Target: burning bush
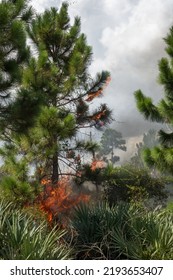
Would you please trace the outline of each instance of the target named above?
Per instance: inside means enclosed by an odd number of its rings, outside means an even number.
[[[58,182],[56,186],[52,185],[49,180],[45,180],[41,183],[44,185],[44,191],[40,194],[39,199],[40,209],[46,213],[48,218],[48,221],[51,222],[54,220],[58,221],[63,227],[67,225],[70,216],[73,208],[77,205],[82,202],[88,202],[89,198],[89,196],[84,194],[78,194],[73,192],[71,187],[69,178],[65,177],[62,177]]]

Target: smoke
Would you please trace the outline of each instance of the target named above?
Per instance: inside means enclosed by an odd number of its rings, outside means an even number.
[[[135,136],[131,137],[124,138],[126,141],[127,151],[125,152],[119,149],[115,150],[115,154],[120,157],[120,161],[116,164],[118,165],[122,165],[126,163],[129,163],[131,158],[134,156],[137,151],[137,147],[136,144],[142,142],[143,138],[143,136],[138,136],[134,137]]]
[[[158,124],[145,121],[143,117],[137,110],[134,98],[134,91],[140,88],[145,94],[152,97],[156,103],[162,96],[162,87],[157,83],[158,69],[158,62],[165,54],[164,50],[165,46],[162,38],[166,36],[173,21],[172,1],[152,0],[151,1],[139,0],[134,1],[130,0],[112,0],[92,1],[92,6],[90,1],[79,1],[79,13],[82,19],[82,29],[87,35],[89,43],[93,46],[94,58],[91,68],[93,74],[103,69],[107,69],[111,72],[112,80],[105,93],[104,101],[112,108],[114,117],[116,121],[113,125],[114,128],[122,132],[125,137],[129,137],[141,135],[150,128],[160,129]]]

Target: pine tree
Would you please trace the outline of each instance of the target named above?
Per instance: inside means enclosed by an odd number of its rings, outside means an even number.
[[[29,5],[29,0],[10,0],[6,1],[1,1],[0,6],[0,132],[4,141],[5,134],[9,134],[10,129],[24,131],[26,127],[31,126],[33,120],[33,116],[38,109],[37,105],[38,101],[35,95],[22,87],[22,74],[29,61],[30,55],[30,49],[27,43],[27,37],[26,28],[33,16],[33,9]],[[27,112],[30,118],[26,117]]]
[[[105,130],[101,138],[101,149],[100,151],[103,156],[105,155],[106,156],[110,154],[111,154],[111,159],[110,159],[112,163],[113,164],[121,159],[119,158],[121,157],[114,155],[114,149],[119,149],[125,151],[126,151],[126,145],[125,147],[126,141],[122,138],[122,134],[119,132],[113,129],[108,128],[108,129]]]
[[[91,47],[87,45],[86,36],[80,32],[80,19],[76,17],[72,26],[70,20],[68,13],[68,3],[63,3],[59,11],[54,8],[47,10],[41,15],[37,15],[28,28],[28,33],[32,41],[35,55],[30,59],[29,64],[23,75],[22,84],[25,90],[31,94],[25,96],[32,99],[36,98],[41,99],[42,104],[39,115],[36,120],[33,127],[27,131],[27,134],[21,135],[12,132],[10,136],[11,140],[10,145],[19,147],[17,153],[28,159],[28,161],[36,166],[36,175],[39,180],[45,176],[50,179],[55,184],[58,180],[60,175],[71,172],[76,173],[79,168],[81,163],[80,152],[87,150],[91,151],[94,143],[85,143],[80,140],[76,141],[78,137],[78,133],[82,128],[93,127],[99,128],[111,121],[111,112],[106,104],[101,104],[100,107],[90,112],[89,106],[94,99],[101,96],[104,88],[110,80],[110,75],[106,70],[98,74],[95,80],[91,78],[88,71],[88,67],[91,63],[92,51]],[[17,95],[17,102],[14,103],[13,109],[14,113],[18,105],[21,109],[21,117],[25,114],[20,105],[20,95]],[[64,172],[63,165],[68,166]]]
[[[9,1],[2,1],[0,4],[0,91],[1,105],[1,109],[7,98],[12,94],[12,90],[20,84],[23,64],[25,64],[29,57],[29,49],[26,44],[26,37],[25,26],[28,21],[32,15],[32,9],[28,7],[28,1],[24,0],[19,0],[13,1],[7,0]]]
[[[163,58],[159,61],[159,83],[163,86],[164,90],[164,98],[161,99],[157,105],[154,105],[152,99],[149,97],[144,96],[141,90],[135,91],[135,96],[138,110],[142,113],[147,120],[158,122],[166,125],[167,129],[165,130],[161,129],[159,132],[159,139],[160,145],[157,146],[151,149],[149,148],[145,150],[144,154],[144,158],[147,163],[151,166],[156,166],[159,170],[173,174],[173,133],[172,129],[173,121],[173,26],[169,32],[167,36],[164,40],[166,44],[166,49],[167,57]]]

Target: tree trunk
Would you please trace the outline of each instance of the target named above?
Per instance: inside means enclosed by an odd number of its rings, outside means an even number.
[[[53,184],[56,184],[57,183],[59,178],[58,163],[58,151],[56,151],[53,157],[52,170],[52,177],[51,179]]]

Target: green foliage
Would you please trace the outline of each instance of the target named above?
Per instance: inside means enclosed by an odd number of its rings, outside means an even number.
[[[4,148],[5,149],[1,149],[0,153],[4,161],[1,167],[2,176],[0,180],[1,188],[2,193],[3,191],[3,196],[8,197],[9,200],[15,201],[22,205],[27,202],[28,204],[28,202],[32,203],[38,193],[39,189],[38,185],[33,182],[32,183],[29,179],[29,169],[30,167],[26,158],[25,157],[17,158],[13,149],[11,148],[9,152],[9,150]]]
[[[143,155],[144,159],[149,166],[151,166],[155,165],[159,171],[166,173],[164,174],[170,173],[168,174],[172,174],[173,160],[173,150],[172,146],[171,148],[159,146],[151,149],[146,149],[143,153]],[[157,165],[156,163],[157,161]]]
[[[100,151],[101,155],[106,155],[106,156],[111,153],[111,158],[110,160],[112,164],[113,164],[120,159],[119,157],[115,156],[114,155],[114,149],[119,149],[125,151],[126,151],[126,145],[125,147],[126,142],[123,138],[122,140],[122,134],[119,132],[113,129],[107,128],[104,132],[101,138],[101,142],[100,140],[101,146]]]
[[[127,204],[121,204],[110,208],[106,203],[93,206],[82,206],[77,208],[73,223],[78,234],[75,246],[77,250],[77,259],[113,259],[111,260],[120,259],[137,259],[139,260],[144,259],[148,260],[157,259],[172,259],[173,255],[172,244],[173,246],[173,224],[172,213],[168,211],[160,211],[156,210],[153,212],[148,212],[142,208],[131,206]]]
[[[86,38],[84,34],[80,34],[80,19],[76,17],[72,26],[70,24],[70,19],[68,13],[68,5],[64,2],[58,12],[54,7],[45,11],[44,14],[38,16],[33,20],[31,25],[28,30],[30,36],[39,51],[39,55],[38,60],[34,59],[31,62],[30,67],[27,71],[27,76],[24,77],[25,83],[34,87],[38,87],[38,84],[41,88],[45,87],[44,91],[46,96],[46,98],[54,100],[58,93],[58,100],[62,100],[63,96],[68,97],[77,86],[81,86],[85,80],[87,72],[87,67],[90,62],[91,56],[91,47],[86,44]],[[37,65],[34,70],[33,63]]]
[[[148,97],[144,96],[141,90],[135,91],[135,97],[138,110],[143,114],[146,119],[166,124],[167,131],[162,129],[159,133],[161,146],[155,147],[157,148],[148,149],[144,152],[144,156],[147,163],[151,166],[156,167],[163,172],[168,172],[172,175],[172,135],[173,113],[173,58],[172,54],[173,44],[173,28],[171,27],[165,39],[166,47],[166,52],[169,57],[163,58],[159,61],[159,83],[163,86],[164,90],[164,98],[159,101],[157,105],[154,105],[152,100]]]
[[[163,130],[160,130],[159,133],[159,137],[160,143],[164,146],[168,147],[172,147],[173,145],[173,133],[168,133],[170,134],[165,133]]]
[[[159,178],[155,178],[150,174],[148,170],[144,169],[137,169],[136,167],[129,165],[118,167],[114,168],[109,166],[105,169],[104,180],[104,186],[106,198],[110,205],[114,205],[119,201],[138,203],[142,203],[147,204],[152,198],[152,205],[154,201],[157,203],[163,201],[167,197],[165,189],[165,185],[163,180]]]
[[[61,140],[66,138],[68,137],[72,137],[75,133],[75,124],[76,126],[75,120],[73,115],[68,112],[64,111],[57,110],[57,108],[52,106],[53,107],[43,107],[41,111],[41,113],[38,119],[38,124],[37,129],[45,131],[43,133],[43,137],[46,136],[50,138],[51,139],[54,135],[58,135],[57,138]]]
[[[110,239],[111,231],[118,226],[119,227],[123,227],[127,218],[125,211],[123,211],[126,207],[122,205],[118,208],[111,208],[106,204],[101,204],[93,206],[82,205],[77,208],[73,220],[73,225],[78,234],[75,246],[77,250],[77,259],[118,259],[119,251],[113,253],[111,250],[111,246]]]
[[[75,17],[74,22],[70,20],[67,3],[62,3],[60,9],[52,8],[41,14],[36,14],[32,18],[32,10],[28,5],[28,1],[20,0],[16,1],[5,1],[0,6],[6,15],[13,15],[9,24],[3,16],[2,23],[8,25],[9,31],[9,43],[0,38],[0,65],[2,69],[0,75],[3,79],[8,69],[15,73],[7,75],[9,84],[7,90],[14,90],[13,99],[8,102],[8,108],[3,108],[0,130],[1,134],[0,139],[4,142],[0,153],[3,159],[1,184],[4,193],[8,196],[12,195],[18,201],[27,201],[33,202],[35,196],[39,190],[40,183],[43,178],[50,179],[53,183],[57,183],[60,177],[67,174],[77,175],[81,165],[81,153],[88,152],[94,156],[97,145],[91,141],[79,145],[77,140],[81,128],[94,126],[98,129],[111,121],[111,111],[106,104],[101,104],[98,108],[91,111],[88,104],[95,98],[101,96],[104,88],[110,81],[110,75],[109,71],[103,71],[97,75],[95,79],[91,78],[88,69],[91,62],[92,50],[87,43],[86,36],[80,31],[81,25],[79,17]],[[30,53],[26,43],[27,39],[31,40],[33,52]],[[6,89],[0,84],[0,93]],[[3,64],[6,58],[6,70]],[[15,61],[11,60],[13,52]],[[9,56],[4,53],[9,50]],[[16,70],[16,60],[19,67]],[[4,52],[1,56],[1,47]]]
[[[66,232],[62,230],[54,228],[52,229],[49,228],[45,221],[40,221],[33,216],[15,208],[13,204],[2,201],[0,203],[0,258],[6,260],[52,260],[50,259],[60,260],[69,259],[71,256],[71,249],[62,241],[64,236]]]
[[[41,188],[40,183],[37,178],[32,177],[33,169],[34,167],[33,154],[31,151],[29,152],[30,143],[28,143],[28,138],[23,136],[22,139],[20,135],[19,139],[13,137],[13,142],[5,143],[0,150],[0,154],[2,162],[0,167],[1,175],[0,180],[1,190],[2,194],[10,200],[15,201],[22,205],[26,203],[32,204],[35,199],[41,191],[40,188]],[[20,147],[20,155],[18,152],[18,144]]]
[[[9,131],[11,130],[16,132],[21,135],[27,134],[29,129],[34,126],[34,124],[41,110],[41,108],[42,98],[40,94],[30,90],[23,88],[21,88],[17,93],[15,100],[8,105],[8,113],[7,117],[3,122],[4,127],[3,132]]]
[[[147,167],[145,163],[147,162],[144,159],[147,152],[148,151],[147,148],[153,148],[153,147],[158,145],[160,140],[158,134],[156,130],[151,129],[146,133],[144,133],[143,137],[142,142],[136,144],[137,151],[136,152],[134,156],[130,159],[130,163],[131,163],[138,168],[145,168]],[[150,164],[148,165],[154,167],[152,166],[154,165]]]
[[[74,158],[67,158],[66,155],[71,150],[75,151],[77,145],[75,138],[79,129],[85,127],[98,125],[98,121],[104,121],[104,125],[111,120],[111,112],[107,106],[103,104],[92,112],[89,111],[89,106],[86,104],[102,93],[103,89],[110,79],[110,72],[104,71],[98,75],[95,81],[92,80],[88,71],[88,67],[91,63],[92,49],[87,43],[86,36],[80,32],[80,19],[76,16],[73,23],[70,22],[67,3],[62,3],[61,9],[51,8],[42,14],[36,14],[27,27],[27,33],[33,44],[34,49],[38,54],[35,56],[31,56],[25,68],[22,72],[22,87],[17,93],[15,100],[8,108],[11,111],[10,118],[4,116],[3,131],[3,141],[12,142],[11,145],[15,147],[15,156],[17,157],[22,154],[29,165],[32,165],[38,175],[38,170],[42,170],[41,174],[36,178],[40,180],[45,176],[53,181],[54,183],[58,181],[60,175],[70,168],[76,172],[80,162],[79,155],[75,154]],[[82,146],[82,151],[93,151],[93,145],[87,143]],[[69,145],[65,147],[67,141]]]
[[[0,27],[1,25],[0,32],[0,97],[3,99],[8,98],[11,90],[16,84],[20,82],[21,78],[21,73],[23,66],[28,59],[29,55],[29,50],[26,44],[26,33],[25,29],[26,23],[32,16],[33,13],[31,8],[27,5],[29,1],[25,0],[19,0],[15,1],[2,1],[0,4]]]
[[[153,102],[151,98],[149,97],[145,97],[141,91],[142,90],[137,90],[139,91],[136,91],[134,95],[135,95],[136,102],[138,110],[142,113],[147,120],[155,121],[159,122],[163,122],[163,119],[158,109],[152,102]]]
[[[33,9],[29,5],[29,0],[19,0],[13,1],[9,0],[7,1],[1,1],[0,6],[0,82],[0,133],[3,134],[12,129],[21,133],[25,133],[29,127],[33,124],[34,118],[38,113],[39,108],[40,96],[35,94],[34,92],[22,87],[22,78],[24,70],[29,62],[30,54],[30,49],[27,45],[27,37],[26,28],[33,16]]]

